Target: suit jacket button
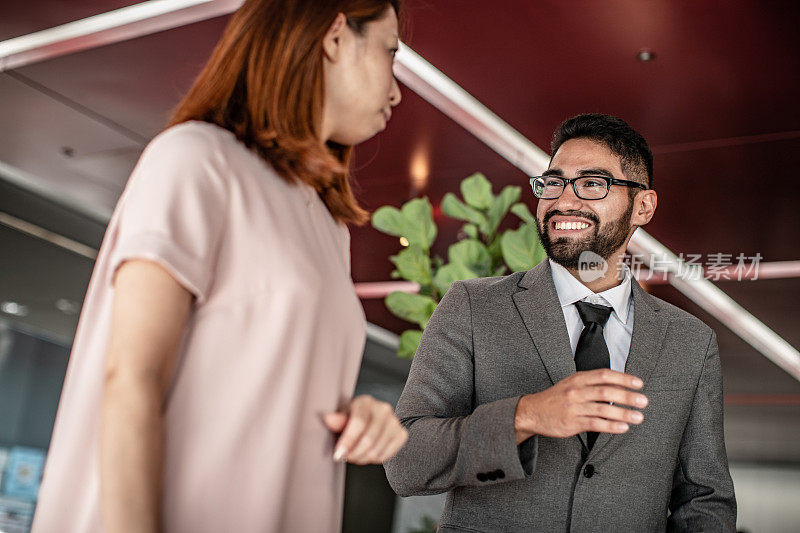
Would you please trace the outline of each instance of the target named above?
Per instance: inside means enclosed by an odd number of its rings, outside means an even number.
[[[503,479],[505,476],[505,474],[503,470],[502,469],[498,469],[495,473],[498,479]]]
[[[595,467],[591,464],[587,464],[589,465],[586,465],[583,471],[583,473],[586,478],[590,478],[594,475],[595,471]]]
[[[487,475],[489,480],[493,481],[497,480],[497,476],[496,472],[488,472]]]
[[[477,479],[482,482],[486,482],[488,479],[488,477],[486,473],[478,473],[477,475]]]

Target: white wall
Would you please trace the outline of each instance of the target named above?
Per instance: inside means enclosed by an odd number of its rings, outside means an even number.
[[[738,516],[737,525],[738,529],[750,533],[800,533],[800,466],[777,466],[753,464],[731,464],[731,472],[734,482],[738,505]]]

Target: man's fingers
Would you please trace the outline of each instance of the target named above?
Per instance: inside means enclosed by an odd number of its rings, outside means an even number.
[[[575,374],[581,382],[586,385],[618,385],[618,386],[637,390],[643,388],[643,383],[641,379],[635,376],[607,369],[598,369],[589,371],[579,372]]]
[[[604,385],[596,385],[594,386],[585,387],[582,391],[584,399],[590,401],[611,403],[639,408],[643,408],[647,406],[648,400],[646,396],[640,393],[632,392],[619,387]]]
[[[591,402],[587,406],[587,415],[594,417],[598,417],[606,419],[613,422],[622,422],[632,424],[639,424],[643,421],[644,417],[642,413],[637,411],[609,405],[605,403]]]
[[[596,417],[582,417],[581,424],[585,431],[590,431],[600,433],[622,434],[628,431],[629,425],[623,422],[614,421]]]

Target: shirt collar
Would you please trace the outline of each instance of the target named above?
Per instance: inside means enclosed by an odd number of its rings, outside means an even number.
[[[623,280],[621,284],[600,293],[595,293],[577,279],[564,267],[549,259],[553,279],[560,304],[562,308],[594,295],[602,297],[612,307],[614,312],[623,324],[628,323],[629,308],[631,293],[631,282],[632,276],[628,266],[623,264]]]

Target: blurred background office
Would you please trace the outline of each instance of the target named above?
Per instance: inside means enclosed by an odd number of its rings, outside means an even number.
[[[797,172],[800,149],[800,50],[797,45],[800,5],[796,2],[635,0],[554,2],[451,0],[406,0],[410,29],[396,66],[404,97],[387,131],[358,148],[354,167],[361,201],[372,210],[427,195],[440,231],[432,252],[444,257],[462,225],[442,214],[442,197],[476,170],[486,174],[497,192],[506,185],[523,185],[522,201],[534,208],[526,177],[538,163],[536,147],[548,151],[550,133],[564,118],[585,111],[619,115],[644,134],[655,153],[655,183],[661,205],[647,232],[677,255],[706,269],[706,278],[739,305],[722,305],[706,287],[685,287],[666,276],[645,277],[648,291],[700,317],[718,333],[724,373],[726,441],[739,503],[739,528],[746,531],[793,532],[800,531],[800,286],[800,189]],[[34,0],[0,4],[0,532],[27,532],[73,337],[92,268],[109,216],[143,147],[161,128],[219,37],[236,0],[156,0],[139,4],[122,0]],[[398,333],[413,327],[388,313],[382,296],[405,285],[393,284],[390,257],[402,247],[398,240],[368,226],[352,229],[353,276],[370,324],[358,390],[394,403],[399,396],[410,362],[396,357]],[[442,497],[396,499],[379,467],[348,467],[344,531],[425,531],[437,520]],[[737,263],[746,266],[748,275],[729,275]],[[445,85],[431,64],[450,79]]]

